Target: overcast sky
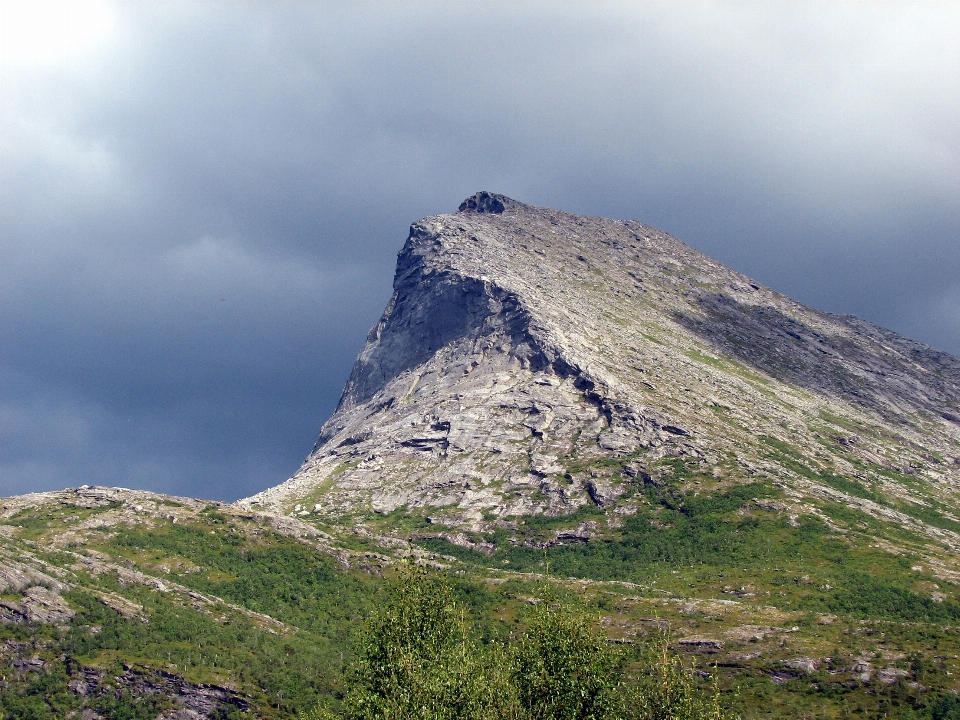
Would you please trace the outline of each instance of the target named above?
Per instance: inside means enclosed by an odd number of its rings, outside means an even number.
[[[642,220],[785,293],[826,311],[853,313],[953,353],[960,351],[960,5],[954,3],[493,3],[455,3],[0,3],[0,495],[83,484],[104,484],[231,500],[281,482],[297,469],[333,408],[367,332],[389,298],[395,258],[411,221],[454,209],[480,188],[572,212]]]

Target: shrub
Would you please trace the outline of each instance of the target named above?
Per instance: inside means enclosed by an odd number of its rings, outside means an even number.
[[[529,720],[597,720],[617,717],[620,686],[619,657],[602,634],[591,629],[585,615],[555,601],[544,601],[538,605],[533,624],[520,639],[514,650],[513,680],[517,690],[521,708]]]
[[[633,720],[721,720],[734,717],[723,710],[720,694],[715,682],[712,694],[705,694],[694,686],[692,671],[684,666],[681,658],[669,649],[669,637],[666,631],[662,631],[644,648],[637,684],[629,690],[626,698],[627,716]]]
[[[931,716],[933,720],[960,720],[960,701],[955,695],[949,694],[944,694],[933,704],[932,709]]]
[[[352,688],[345,703],[348,718],[352,720],[451,720],[492,719],[511,716],[512,695],[506,675],[503,653],[498,647],[483,647],[471,634],[463,616],[463,610],[454,600],[451,585],[440,575],[415,567],[406,567],[396,585],[391,600],[370,622],[361,643],[359,657],[349,681]]]
[[[665,633],[641,651],[636,681],[628,687],[623,680],[624,654],[614,648],[580,607],[558,601],[548,589],[536,607],[529,627],[510,647],[481,643],[466,622],[464,608],[455,601],[453,589],[443,575],[412,566],[404,567],[392,590],[390,600],[369,620],[359,646],[359,656],[347,679],[348,693],[343,707],[345,720],[727,720],[716,685],[712,694],[706,695],[695,686],[692,673],[670,649]],[[337,716],[321,704],[299,720],[336,720]]]

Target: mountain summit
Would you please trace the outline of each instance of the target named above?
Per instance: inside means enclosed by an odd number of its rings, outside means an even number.
[[[578,216],[480,192],[464,201],[459,212],[415,222],[398,259],[393,298],[369,335],[339,402],[306,462],[290,481],[233,505],[98,485],[0,499],[0,717],[295,718],[319,701],[337,706],[355,654],[356,621],[384,602],[391,565],[403,560],[451,570],[485,637],[502,639],[524,630],[530,604],[546,582],[580,599],[606,637],[622,644],[630,668],[667,626],[675,651],[698,661],[667,660],[670,673],[703,667],[683,680],[712,688],[744,718],[847,717],[953,718],[960,710],[960,360],[857,319],[819,312],[776,293],[645,224]]]
[[[431,216],[414,224],[398,257],[393,296],[359,356],[335,413],[323,426],[313,451],[290,481],[240,502],[322,518],[400,511],[425,516],[431,524],[470,530],[487,529],[529,515],[564,516],[590,505],[603,509],[610,527],[638,510],[639,488],[679,483],[684,491],[708,492],[761,481],[783,489],[790,513],[821,514],[817,499],[856,507],[861,512],[908,525],[954,547],[960,535],[927,525],[909,510],[951,504],[960,478],[960,359],[859,319],[819,312],[767,288],[656,229],[639,222],[592,218],[530,205],[482,191],[464,201],[456,214]]]

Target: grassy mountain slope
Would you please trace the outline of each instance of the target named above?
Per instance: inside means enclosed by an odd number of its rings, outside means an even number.
[[[5,499],[0,527],[0,653],[7,668],[0,686],[0,708],[11,718],[79,717],[84,707],[108,718],[241,717],[289,718],[327,696],[336,702],[363,618],[383,600],[383,575],[390,576],[399,559],[410,556],[451,570],[461,597],[487,636],[505,638],[525,624],[548,562],[552,583],[595,613],[611,640],[637,644],[667,625],[673,648],[698,665],[706,684],[715,676],[743,717],[845,717],[860,710],[863,717],[930,717],[935,704],[955,690],[960,664],[960,608],[956,586],[935,576],[911,554],[892,555],[862,535],[839,533],[812,517],[794,521],[779,508],[778,493],[753,485],[698,498],[650,490],[649,502],[663,509],[624,524],[615,537],[549,545],[562,518],[531,518],[515,531],[547,548],[505,543],[489,554],[421,535],[400,512],[373,533],[368,525],[322,526],[230,506],[118,489],[89,488]],[[582,526],[603,517],[597,508],[576,517]],[[395,540],[413,536],[414,545]]]
[[[384,601],[383,583],[403,557],[446,568],[486,638],[504,638],[524,626],[543,577],[595,613],[611,640],[629,647],[668,626],[673,647],[722,688],[744,717],[960,717],[960,506],[960,360],[853,318],[824,314],[785,298],[642,223],[585,218],[481,193],[465,202],[460,212],[416,222],[399,257],[394,297],[370,335],[340,402],[303,467],[289,482],[233,506],[113,488],[88,487],[0,500],[0,667],[0,715],[16,718],[291,718],[325,696],[337,701],[363,618]]]

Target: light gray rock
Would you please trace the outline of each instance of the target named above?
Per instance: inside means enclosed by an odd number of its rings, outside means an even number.
[[[822,663],[819,659],[807,657],[799,657],[795,658],[789,659],[783,661],[784,665],[792,669],[799,670],[807,674],[815,673],[820,667]]]
[[[877,679],[880,683],[889,685],[893,684],[902,679],[908,677],[910,673],[906,670],[898,668],[889,667],[878,670],[877,672]]]
[[[790,489],[802,510],[802,498],[831,498],[898,522],[916,522],[800,474],[770,451],[772,443],[808,458],[814,469],[849,468],[907,502],[915,502],[908,488],[891,479],[888,467],[902,467],[934,488],[960,485],[960,466],[939,459],[960,457],[960,360],[856,318],[818,312],[762,286],[658,230],[637,222],[584,217],[525,204],[482,192],[464,202],[458,214],[429,217],[414,224],[398,258],[393,297],[366,341],[336,409],[301,469],[288,482],[241,501],[241,505],[290,514],[298,504],[329,520],[399,510],[429,514],[437,523],[474,531],[525,514],[564,515],[590,503],[622,514],[630,487],[675,483],[668,460],[678,458],[726,483],[767,479]],[[960,536],[929,528],[935,541],[960,548]],[[849,425],[865,429],[853,442],[825,441],[828,436],[850,438]]]
[[[0,593],[20,592],[30,587],[40,585],[50,588],[57,592],[63,592],[68,586],[48,574],[21,562],[8,558],[3,558],[0,562]]]
[[[31,622],[49,624],[59,624],[69,621],[76,613],[69,605],[56,591],[40,586],[34,586],[27,589],[20,600],[0,599],[0,621],[15,623]]]

